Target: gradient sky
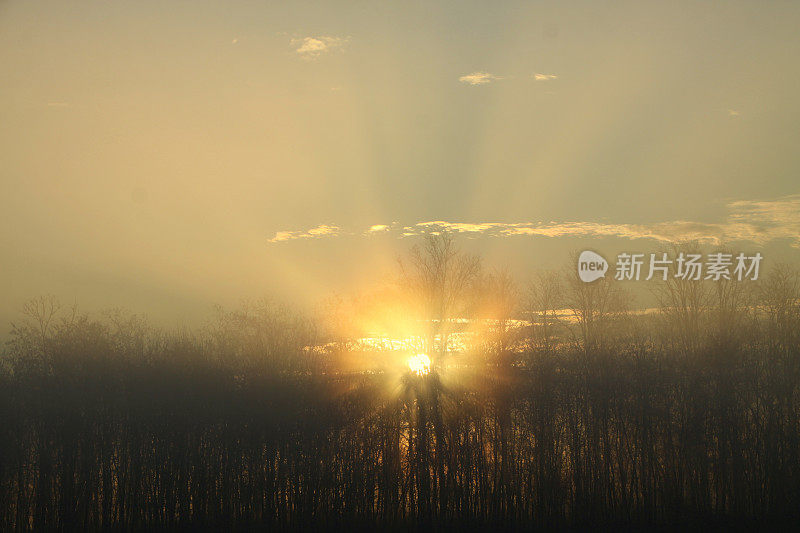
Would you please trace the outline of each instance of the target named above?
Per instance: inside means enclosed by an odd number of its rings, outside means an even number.
[[[464,2],[120,2],[0,1],[0,217],[1,321],[12,319],[26,299],[47,292],[90,308],[118,305],[170,322],[206,316],[213,302],[229,304],[268,292],[308,305],[335,291],[351,291],[390,272],[395,258],[428,230],[460,230],[464,246],[484,255],[489,266],[507,264],[518,274],[562,264],[570,251],[587,247],[612,255],[621,250],[655,250],[663,243],[688,237],[730,242],[737,251],[761,250],[767,259],[800,260],[800,31],[799,2],[509,2],[504,4]]]

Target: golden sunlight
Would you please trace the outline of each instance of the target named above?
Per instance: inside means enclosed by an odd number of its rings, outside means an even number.
[[[420,376],[423,376],[429,374],[431,367],[431,361],[429,357],[425,354],[418,354],[413,356],[408,359],[408,365],[411,371]]]

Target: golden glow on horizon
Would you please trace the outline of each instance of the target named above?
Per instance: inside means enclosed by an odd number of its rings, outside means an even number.
[[[431,365],[431,361],[429,357],[425,354],[416,354],[408,359],[408,365],[411,371],[419,376],[423,376],[430,373]]]

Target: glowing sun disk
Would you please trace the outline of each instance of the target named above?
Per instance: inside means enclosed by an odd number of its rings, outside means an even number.
[[[408,365],[411,371],[420,376],[426,375],[430,372],[431,366],[431,361],[429,357],[425,354],[418,354],[413,356],[408,359]]]

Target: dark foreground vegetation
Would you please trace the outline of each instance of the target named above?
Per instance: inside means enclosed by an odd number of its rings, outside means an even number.
[[[16,327],[0,371],[0,529],[139,530],[194,528],[233,529],[418,528],[499,529],[735,526],[748,528],[800,525],[800,349],[795,278],[784,271],[759,288],[758,301],[707,293],[702,303],[665,306],[660,313],[635,317],[597,305],[602,293],[584,295],[584,308],[571,323],[539,322],[505,330],[500,319],[463,353],[438,360],[432,372],[422,376],[389,365],[367,372],[337,372],[339,362],[358,350],[365,357],[392,359],[396,354],[337,340],[316,351],[320,335],[311,322],[269,305],[221,316],[202,334],[163,334],[148,328],[140,318],[113,313],[101,319],[54,311],[51,301],[39,300],[27,308],[30,320]],[[543,308],[543,277],[531,297],[539,318],[548,316]]]

